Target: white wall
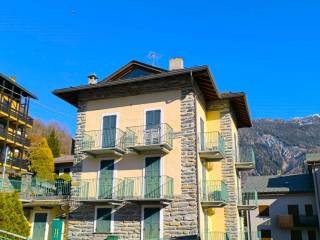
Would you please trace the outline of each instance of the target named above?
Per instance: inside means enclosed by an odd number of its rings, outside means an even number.
[[[272,234],[272,238],[276,240],[279,239],[291,239],[290,230],[280,229],[277,225],[277,215],[288,215],[288,205],[299,205],[299,215],[305,215],[305,205],[310,203],[313,207],[313,211],[315,215],[317,213],[316,202],[314,194],[310,193],[302,193],[304,194],[299,194],[264,196],[259,195],[258,205],[269,205],[269,217],[260,217],[258,208],[250,212],[249,214],[251,229],[252,232],[256,232],[263,229],[267,229],[271,230]],[[308,240],[307,231],[303,231],[303,239]],[[271,226],[264,226],[270,219],[271,221]],[[319,235],[319,231],[317,234]]]

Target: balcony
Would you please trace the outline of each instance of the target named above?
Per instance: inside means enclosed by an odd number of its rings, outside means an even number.
[[[278,227],[281,228],[287,229],[300,228],[318,228],[319,226],[318,216],[316,215],[310,216],[302,215],[294,216],[289,214],[287,215],[278,215],[277,219],[278,221]]]
[[[162,124],[142,126],[128,127],[126,133],[126,144],[127,148],[132,150],[138,153],[147,152],[158,153],[165,154],[172,150],[173,144],[173,129],[168,124],[164,123]]]
[[[244,171],[251,170],[255,168],[255,156],[252,147],[248,147],[246,148],[240,148],[239,161],[235,163],[235,166],[238,171]]]
[[[201,202],[203,207],[222,207],[226,205],[228,201],[228,194],[227,185],[222,181],[209,180],[205,181],[200,182],[200,196]]]
[[[257,208],[258,204],[258,195],[256,191],[251,191],[253,192],[244,192],[243,191],[241,200],[239,197],[238,202],[238,209],[241,210],[253,210]]]
[[[30,182],[24,182],[20,179],[10,179],[6,178],[4,179],[0,179],[0,192],[13,192],[15,191],[19,193],[21,199],[25,204],[35,206],[41,206],[43,201],[49,202],[54,205],[59,203],[62,199],[70,195],[71,191],[71,182],[64,182],[63,180],[49,181],[40,180],[35,178],[30,179]]]
[[[125,135],[123,131],[119,129],[115,128],[110,128],[110,129],[87,131],[83,133],[83,137],[80,143],[80,150],[84,152],[94,156],[99,155],[122,156],[125,152]]]
[[[146,204],[150,203],[165,204],[173,199],[173,178],[166,176],[151,176],[149,177],[132,177],[121,179],[83,179],[78,182],[75,193],[75,197],[77,201],[90,202],[115,202],[127,201]]]
[[[199,155],[201,159],[208,161],[215,161],[220,160],[224,158],[224,139],[220,133],[218,132],[201,132],[198,134],[199,150]]]
[[[28,127],[32,127],[33,123],[33,119],[27,115],[27,114],[24,107],[20,107],[19,109],[13,108],[15,107],[10,106],[9,102],[5,101],[6,102],[0,102],[0,111],[3,113],[0,113],[0,115],[7,117],[10,116],[10,120],[13,121],[17,121],[22,125],[27,125]]]
[[[18,158],[14,158],[8,157],[7,160],[6,164],[13,167],[26,170],[27,172],[28,167],[28,163],[26,159]],[[1,162],[3,163],[3,161],[0,161]]]
[[[272,238],[268,237],[264,237],[262,236],[260,231],[255,232],[243,231],[244,232],[240,232],[239,235],[238,239],[241,240],[272,240]]]
[[[5,140],[10,146],[25,147],[29,147],[30,145],[30,140],[28,139],[24,136],[18,134],[14,132],[12,132],[6,129],[2,126],[0,126],[0,138],[1,140]]]

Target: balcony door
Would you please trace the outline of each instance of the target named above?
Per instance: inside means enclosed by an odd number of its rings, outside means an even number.
[[[35,240],[43,240],[47,239],[47,220],[48,214],[46,213],[35,213],[34,217],[32,239]]]
[[[292,215],[294,223],[294,225],[298,224],[299,220],[299,206],[297,205],[288,205],[288,214],[291,215]]]
[[[117,115],[108,115],[103,117],[102,130],[102,148],[108,148],[115,147],[116,143],[116,131]]]
[[[99,199],[112,199],[113,185],[114,165],[114,160],[101,160],[100,164],[100,168],[98,184],[98,195]]]
[[[161,110],[153,110],[149,111],[146,111],[146,117],[145,121],[146,123],[144,135],[144,140],[146,145],[157,144],[159,144],[161,140]]]
[[[145,159],[145,163],[144,184],[144,194],[145,198],[160,198],[160,193],[161,187],[160,182],[161,184],[160,165],[160,157],[148,157]]]
[[[144,218],[143,219],[143,238],[144,240],[155,239],[160,239],[160,208],[144,208],[143,211]]]

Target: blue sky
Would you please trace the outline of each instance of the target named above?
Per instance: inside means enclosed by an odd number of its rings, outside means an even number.
[[[3,1],[0,10],[0,72],[9,75],[17,75],[17,81],[39,97],[39,101],[31,103],[31,113],[34,117],[47,121],[53,120],[58,121],[73,133],[75,128],[76,112],[74,108],[51,94],[52,89],[83,84],[87,82],[86,76],[91,72],[96,72],[101,79],[133,59],[149,63],[147,56],[152,50],[162,56],[158,61],[159,66],[167,68],[169,58],[179,56],[184,58],[185,66],[208,65],[214,75],[220,91],[243,91],[247,92],[252,118],[288,118],[319,113],[320,101],[319,93],[320,85],[320,1],[288,1],[284,0],[252,1],[139,1],[28,1]]]

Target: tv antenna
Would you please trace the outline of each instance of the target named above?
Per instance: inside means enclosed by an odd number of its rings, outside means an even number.
[[[153,51],[150,51],[147,56],[147,57],[149,60],[151,65],[155,66],[159,66],[159,60],[162,56],[162,55]]]

